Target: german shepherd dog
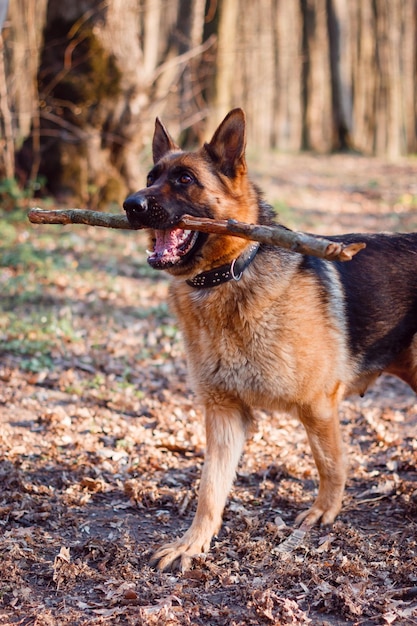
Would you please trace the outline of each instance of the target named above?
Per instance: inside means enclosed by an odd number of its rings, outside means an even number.
[[[299,515],[295,523],[309,527],[320,521],[329,526],[340,510],[347,475],[338,417],[340,399],[353,392],[362,394],[383,371],[395,374],[417,391],[417,234],[351,234],[329,238],[348,243],[363,241],[367,247],[349,262],[331,262],[264,244],[258,245],[233,236],[198,233],[181,229],[177,225],[183,214],[216,219],[234,218],[246,222],[274,225],[274,214],[248,176],[245,158],[245,116],[241,109],[231,110],[208,143],[196,152],[181,151],[157,118],[153,140],[153,167],[147,176],[147,187],[127,197],[124,205],[130,225],[150,229],[149,266],[172,274],[171,301],[183,335],[191,381],[205,412],[206,450],[196,513],[192,524],[182,537],[161,547],[152,558],[158,569],[189,568],[193,556],[209,550],[211,539],[220,529],[223,510],[253,417],[252,408],[295,411],[306,430],[319,475],[319,492],[311,508]]]

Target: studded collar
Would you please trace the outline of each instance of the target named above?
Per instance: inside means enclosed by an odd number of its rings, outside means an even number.
[[[260,244],[258,242],[253,244],[241,255],[230,263],[223,265],[201,273],[186,281],[188,285],[198,289],[209,288],[217,286],[231,280],[239,281],[244,271],[254,259],[259,248]]]

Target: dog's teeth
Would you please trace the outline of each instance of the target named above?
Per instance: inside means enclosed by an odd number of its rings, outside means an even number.
[[[148,256],[154,255],[152,254],[155,253],[151,250],[148,250],[147,248],[146,253]]]
[[[188,230],[183,230],[183,231],[180,238],[181,241],[186,241],[191,236],[193,231],[186,229]]]

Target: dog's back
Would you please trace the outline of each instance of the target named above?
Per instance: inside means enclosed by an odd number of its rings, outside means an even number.
[[[348,263],[335,263],[343,286],[350,351],[352,358],[356,361],[359,375],[370,373],[378,373],[387,370],[400,376],[416,391],[417,379],[414,372],[408,367],[413,349],[413,338],[417,330],[417,233],[411,234],[397,234],[353,235],[343,236],[343,241],[347,242],[360,240],[366,242],[367,248],[360,253],[360,257]]]

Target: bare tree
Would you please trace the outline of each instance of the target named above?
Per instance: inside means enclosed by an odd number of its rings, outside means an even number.
[[[41,105],[28,116],[29,125],[24,132],[25,142],[18,154],[18,165],[22,175],[32,179],[38,174],[46,178],[50,192],[62,199],[73,197],[88,205],[98,205],[112,201],[120,202],[129,190],[137,187],[143,174],[139,156],[149,138],[155,115],[160,114],[176,98],[176,108],[199,89],[192,61],[214,42],[202,42],[204,22],[204,2],[197,0],[190,2],[190,13],[182,11],[185,3],[174,0],[167,3],[162,0],[75,0],[69,4],[57,0],[43,0],[46,11],[43,26],[44,41],[39,66],[35,62],[40,96],[27,99]],[[20,20],[33,32],[33,20],[23,14]],[[20,0],[25,6],[34,8],[35,0]],[[192,116],[197,107],[189,108],[185,115]],[[18,110],[18,91],[13,96]],[[12,15],[12,22],[20,19]]]

